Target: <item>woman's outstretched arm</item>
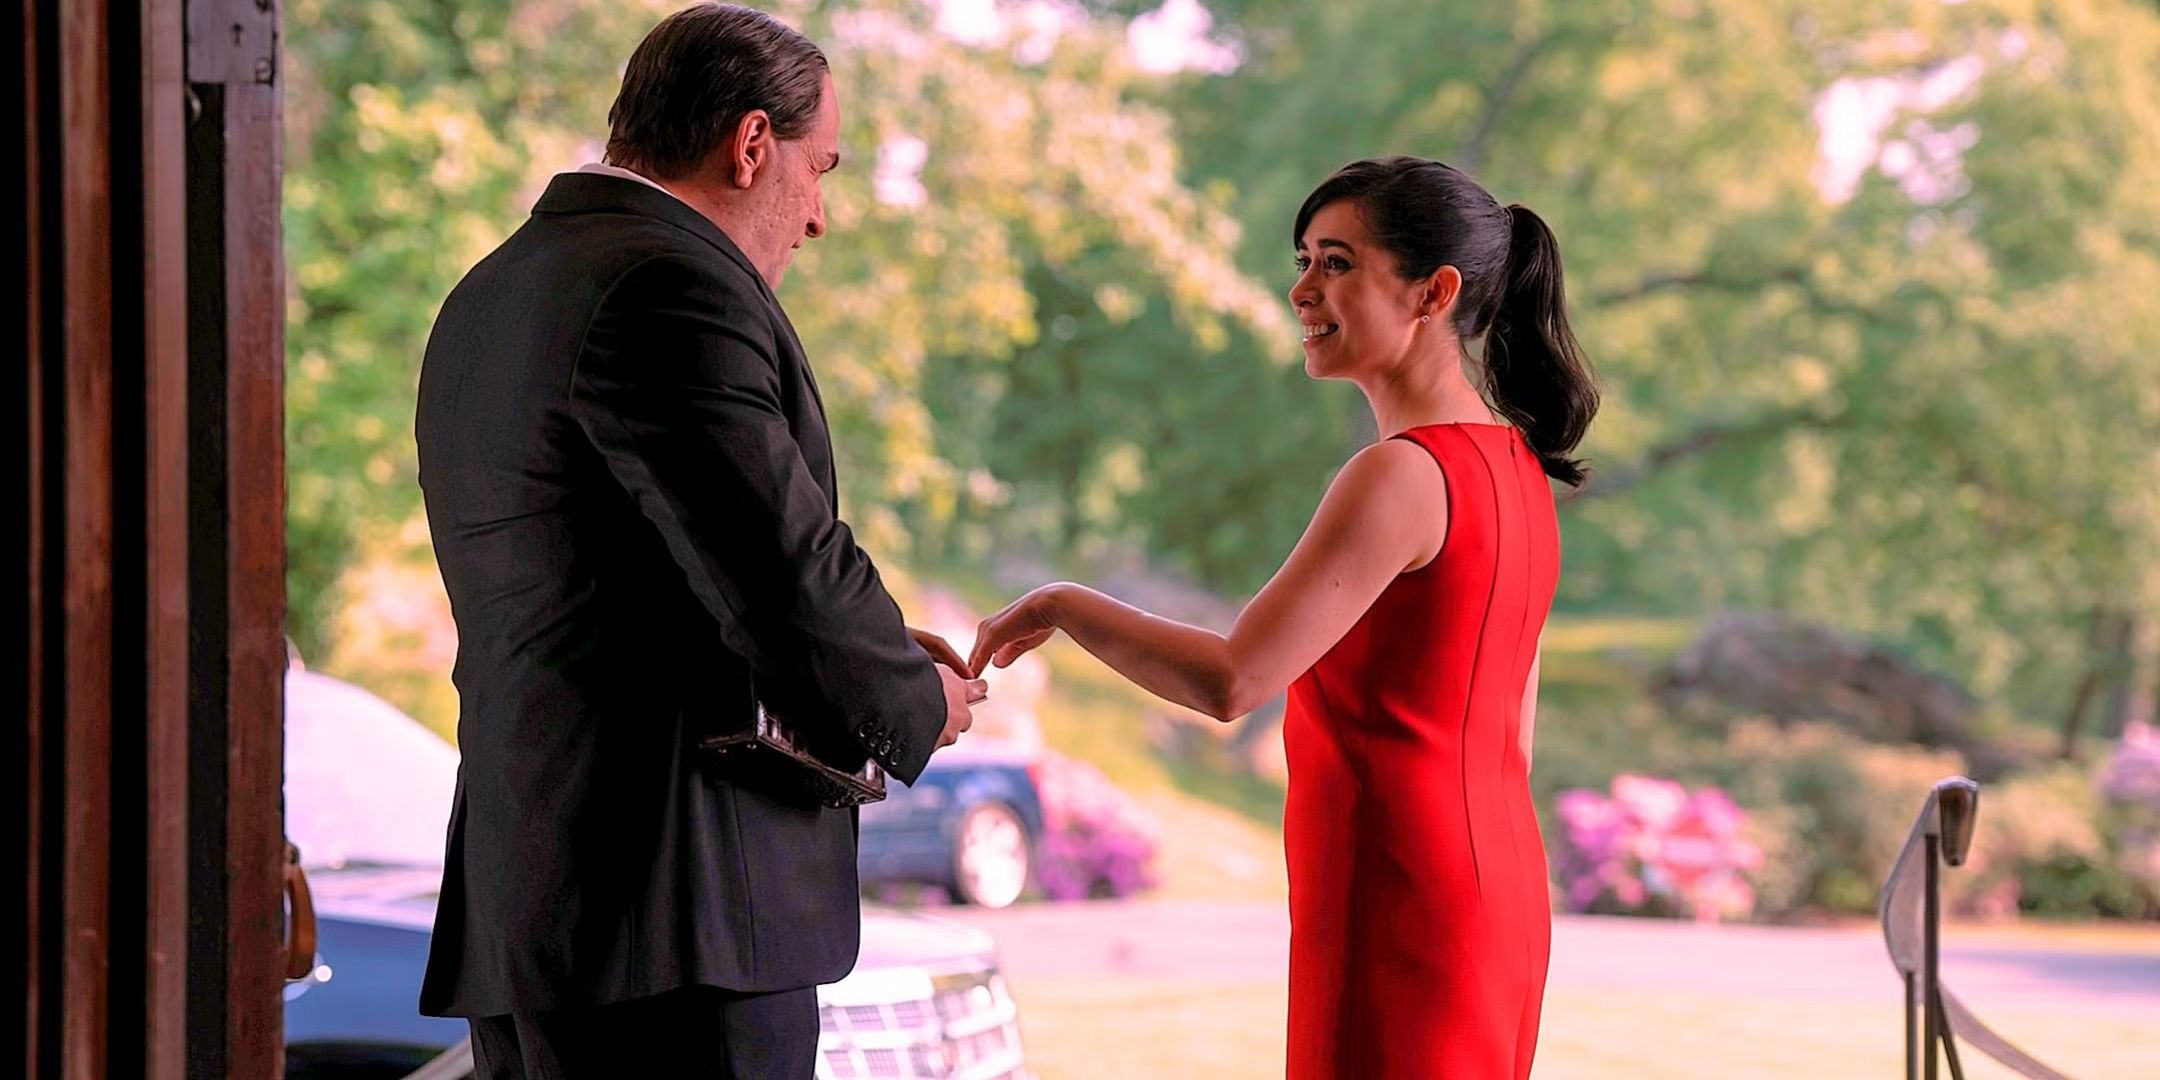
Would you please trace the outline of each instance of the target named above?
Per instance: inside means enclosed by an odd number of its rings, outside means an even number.
[[[1058,582],[1033,591],[982,623],[969,665],[979,673],[991,664],[1002,667],[1061,631],[1124,677],[1157,696],[1225,721],[1240,717],[1281,691],[1343,637],[1397,575],[1424,565],[1438,553],[1446,533],[1444,478],[1428,453],[1411,442],[1390,439],[1360,451],[1338,474],[1290,557],[1240,614],[1229,636],[1156,616],[1079,585]]]

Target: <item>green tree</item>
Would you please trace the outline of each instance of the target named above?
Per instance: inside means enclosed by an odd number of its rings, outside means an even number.
[[[458,277],[506,234],[542,171],[573,158],[611,98],[624,39],[653,8],[486,0],[457,4],[381,0],[356,6],[297,0],[287,7],[285,232],[289,282],[287,343],[288,628],[307,656],[326,651],[342,575],[364,544],[389,542],[419,508],[411,424],[418,363],[434,313]]]
[[[1044,44],[967,47],[935,32],[927,6],[895,0],[774,5],[827,49],[842,99],[847,167],[826,182],[832,237],[807,247],[781,293],[824,385],[841,459],[844,512],[880,556],[945,544],[955,521],[1025,518],[1006,487],[1048,473],[1060,400],[1021,406],[1066,315],[1102,336],[1110,326],[1142,326],[1150,336],[1099,349],[1087,361],[1149,373],[1166,353],[1218,353],[1233,339],[1282,338],[1288,325],[1275,301],[1234,266],[1235,227],[1222,200],[1182,186],[1168,116],[1132,98],[1117,19],[1080,20]],[[339,581],[364,546],[409,544],[418,506],[411,428],[414,383],[429,324],[455,279],[515,226],[551,173],[598,157],[622,60],[668,7],[505,0],[463,5],[381,0],[354,10],[303,0],[292,7],[286,236],[293,270],[288,371],[291,629],[311,656],[332,636]],[[1107,432],[1146,395],[1143,379],[1089,380],[1097,431]],[[1131,460],[1090,435],[1080,445],[1091,478],[1106,460]]]
[[[1216,6],[1240,32],[1249,60],[1233,77],[1189,81],[1171,96],[1199,183],[1237,183],[1253,272],[1282,257],[1280,230],[1307,189],[1345,159],[1395,151],[1430,155],[1469,168],[1500,196],[1538,208],[1563,239],[1577,326],[1607,379],[1607,405],[1587,447],[1602,475],[1567,510],[1567,604],[1686,612],[1728,602],[1784,608],[1898,639],[1991,694],[2052,701],[2075,673],[2096,599],[2153,596],[2160,372],[2160,202],[2148,177],[2160,145],[2160,18],[2129,0],[2051,4],[1918,2],[1840,12],[1781,0],[1642,0],[1503,6],[1382,0],[1353,6],[1259,2]],[[1843,79],[1845,88],[1969,84],[1898,110],[1878,132],[1886,149],[1849,194],[1824,189],[1816,111]]]
[[[1118,22],[1104,19],[1065,25],[1051,42],[967,46],[935,32],[925,4],[850,2],[806,10],[805,26],[829,45],[846,104],[850,144],[886,157],[920,156],[920,169],[861,169],[835,178],[836,240],[816,246],[789,298],[823,371],[861,375],[835,411],[856,493],[855,514],[891,550],[904,531],[932,554],[949,548],[953,525],[996,520],[983,534],[1028,533],[1022,523],[1042,516],[1053,539],[1110,521],[1077,512],[1116,454],[1119,427],[1174,355],[1220,353],[1234,334],[1281,334],[1288,322],[1270,296],[1236,269],[1228,209],[1180,184],[1170,121],[1132,98]]]

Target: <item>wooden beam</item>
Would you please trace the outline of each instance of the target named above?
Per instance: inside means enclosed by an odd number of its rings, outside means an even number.
[[[228,56],[222,46],[263,47],[275,34],[247,32],[248,16],[235,11],[231,25],[241,29],[216,47],[190,34],[187,61],[192,118],[188,136],[190,422],[198,427],[190,439],[190,598],[189,807],[198,818],[190,829],[188,1075],[274,1076],[282,1058],[282,709],[284,668],[283,309],[280,98],[272,53]],[[189,0],[188,21],[224,25],[214,3]]]
[[[186,156],[186,99],[183,0],[142,0],[142,91],[144,384],[145,577],[144,842],[146,923],[144,941],[144,1074],[153,1080],[182,1080],[186,1075],[188,783],[189,513]]]
[[[65,671],[62,799],[64,842],[62,869],[61,1073],[72,1080],[102,1080],[106,1073],[111,795],[107,767],[112,751],[112,411],[111,120],[108,11],[102,4],[71,3],[60,8],[60,121],[64,152],[59,163],[64,413],[60,435],[66,496],[62,641]]]
[[[46,115],[45,73],[42,54],[45,28],[37,0],[25,0],[22,11],[22,69],[23,125],[20,131],[23,184],[10,231],[21,230],[24,281],[19,307],[24,335],[20,457],[10,453],[9,490],[22,498],[25,512],[7,548],[21,551],[22,562],[9,568],[22,597],[18,624],[27,637],[18,670],[23,727],[10,733],[11,745],[20,747],[21,801],[10,805],[5,854],[19,858],[24,880],[11,893],[6,911],[19,915],[20,925],[9,927],[8,955],[20,957],[19,975],[9,988],[9,1004],[21,1000],[21,1011],[9,1020],[20,1025],[6,1043],[19,1047],[22,1076],[39,1076],[43,1023],[51,1014],[44,1006],[41,984],[47,971],[43,950],[42,895],[47,881],[41,835],[45,825],[44,800],[46,618],[44,581],[45,483],[46,454],[44,305],[52,287],[44,278],[46,240],[41,225],[42,128]]]
[[[274,82],[228,87],[226,99],[226,253],[229,344],[227,373],[229,578],[229,780],[227,870],[231,884],[229,936],[231,1076],[276,1076],[282,1062],[283,831],[282,800],[285,566],[283,475],[283,281],[280,208],[281,145],[279,92]]]

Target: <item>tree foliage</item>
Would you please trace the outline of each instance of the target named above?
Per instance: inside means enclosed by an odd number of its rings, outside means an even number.
[[[1591,0],[1500,5],[1442,0],[1219,0],[1209,5],[1245,60],[1228,76],[1139,72],[1124,47],[1127,20],[1153,4],[1103,0],[969,44],[938,32],[931,6],[899,0],[788,0],[774,9],[828,47],[842,96],[848,166],[827,182],[833,236],[808,247],[782,293],[822,378],[840,444],[846,513],[880,556],[957,562],[1027,545],[1074,553],[1105,540],[1133,546],[1233,594],[1254,587],[1289,549],[1328,476],[1369,432],[1355,393],[1304,379],[1287,315],[1290,217],[1307,190],[1347,159],[1404,151],[1449,160],[1548,218],[1563,243],[1577,328],[1604,374],[1608,402],[1586,447],[1598,474],[1566,507],[1566,606],[1688,614],[1726,605],[1778,608],[1891,640],[1999,702],[2056,703],[2080,674],[2095,608],[2160,610],[2160,172],[2160,12],[2137,0],[1914,0],[1842,10],[1793,0]],[[410,424],[413,381],[429,321],[456,278],[518,223],[549,174],[597,157],[622,59],[669,5],[553,0],[372,0],[353,7],[298,0],[288,7],[289,440],[293,632],[312,648],[328,634],[339,579],[362,546],[392,542],[417,513]]]
[[[2098,601],[2154,603],[2160,435],[2160,193],[2148,178],[2160,144],[2160,19],[2127,0],[1894,4],[1842,11],[1780,0],[1623,0],[1578,4],[1475,5],[1383,0],[1353,6],[1261,3],[1218,5],[1240,29],[1251,60],[1236,77],[1195,82],[1174,99],[1200,177],[1240,183],[1252,268],[1280,258],[1280,230],[1306,189],[1345,159],[1395,151],[1430,155],[1469,168],[1503,199],[1536,207],[1562,238],[1578,329],[1603,371],[1608,400],[1587,448],[1603,475],[1567,511],[1568,604],[1687,612],[1730,603],[1783,609],[1892,638],[1995,694],[2054,695],[2080,662],[2086,612]],[[1823,177],[1824,111],[1842,95],[1890,101],[1850,193]]]
[[[1007,483],[1026,485],[1075,442],[1089,459],[1054,498],[1101,482],[1101,453],[1171,355],[1220,353],[1232,339],[1281,338],[1289,320],[1234,264],[1235,232],[1220,192],[1208,197],[1182,186],[1168,117],[1124,93],[1131,79],[1114,26],[1080,23],[1044,40],[970,48],[935,33],[923,4],[781,4],[776,12],[826,44],[842,97],[847,168],[827,182],[833,240],[808,246],[781,292],[828,392],[850,520],[881,554],[904,555],[916,537],[937,548],[958,518],[1010,513]],[[410,420],[417,366],[434,313],[456,279],[515,226],[551,173],[597,158],[622,60],[666,8],[525,0],[456,5],[380,0],[355,10],[304,0],[293,7],[286,234],[293,272],[289,343],[292,629],[308,652],[327,644],[340,580],[363,544],[388,543],[418,509]],[[1078,334],[1100,341],[1088,364],[1124,364],[1133,377],[1089,378],[1085,399],[1050,388],[1030,406],[1036,371]]]

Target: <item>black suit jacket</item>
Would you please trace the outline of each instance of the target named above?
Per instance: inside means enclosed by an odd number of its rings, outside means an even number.
[[[756,992],[836,981],[853,967],[860,935],[854,812],[800,804],[712,778],[693,744],[699,733],[764,703],[825,743],[842,768],[874,755],[895,778],[912,783],[931,754],[945,715],[940,680],[837,511],[830,440],[817,390],[794,330],[759,274],[721,230],[671,195],[633,181],[591,173],[556,176],[525,225],[467,275],[445,302],[429,341],[421,374],[416,432],[428,523],[458,629],[461,765],[421,1011],[431,1015],[484,1016],[601,1004],[699,984]]]

